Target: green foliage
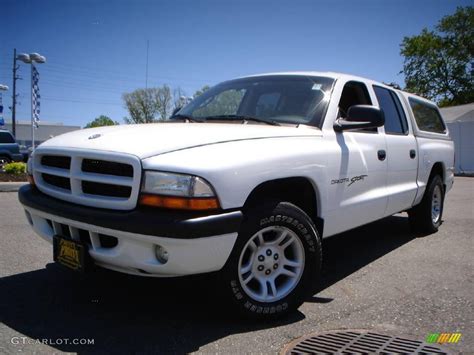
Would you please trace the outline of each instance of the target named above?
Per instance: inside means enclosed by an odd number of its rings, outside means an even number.
[[[84,128],[92,128],[96,127],[107,126],[118,125],[119,123],[113,120],[107,116],[103,115],[102,115],[92,120],[94,121],[89,122]]]
[[[5,173],[17,175],[24,174],[26,173],[26,163],[22,162],[10,162],[12,163],[5,164],[3,167]]]
[[[406,90],[437,101],[442,106],[465,104],[474,101],[474,7],[459,7],[453,15],[446,16],[440,20],[434,31],[423,29],[421,34],[410,37],[405,37],[401,45],[401,53],[404,57],[404,66],[403,71],[405,78]]]
[[[208,85],[203,86],[201,89],[200,89],[195,92],[193,96],[193,98],[195,98],[201,95],[210,88]]]
[[[237,111],[244,95],[246,90],[237,90],[233,89],[224,91],[212,98],[212,101],[206,100],[202,105],[202,107],[198,108],[193,112],[193,116],[198,117],[203,117],[221,115],[233,115],[237,114]]]
[[[130,117],[124,119],[126,123],[149,123],[164,120],[168,118],[175,107],[180,107],[181,97],[185,93],[179,88],[172,90],[168,85],[164,85],[161,87],[142,89],[138,89],[130,93],[123,94],[123,99],[126,107],[129,113]]]
[[[153,89],[138,89],[130,93],[123,94],[123,98],[125,105],[129,112],[130,118],[126,118],[126,123],[149,123],[154,121],[156,112],[155,106],[153,98],[154,94]]]

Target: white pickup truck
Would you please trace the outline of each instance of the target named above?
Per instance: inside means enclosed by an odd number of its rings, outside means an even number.
[[[411,224],[418,232],[435,233],[441,224],[444,197],[453,185],[454,147],[437,106],[427,100],[368,79],[338,73],[297,72],[259,75],[230,80],[213,87],[184,107],[165,123],[113,126],[71,132],[49,140],[38,147],[28,163],[30,183],[18,192],[29,222],[36,233],[53,244],[54,260],[77,270],[87,270],[93,265],[138,276],[169,277],[219,271],[217,279],[234,307],[242,313],[262,318],[280,316],[299,307],[317,282],[322,260],[322,239],[406,210]]]

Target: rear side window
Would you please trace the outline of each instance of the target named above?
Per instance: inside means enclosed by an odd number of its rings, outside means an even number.
[[[435,106],[410,97],[409,102],[415,118],[418,128],[423,131],[438,133],[446,133],[446,128],[439,113],[439,112]]]
[[[376,86],[374,86],[374,90],[381,109],[383,110],[385,118],[385,132],[391,134],[406,134],[408,131],[408,126],[405,114],[396,93],[391,90]]]
[[[8,132],[0,132],[0,143],[15,143],[15,141],[12,135]]]

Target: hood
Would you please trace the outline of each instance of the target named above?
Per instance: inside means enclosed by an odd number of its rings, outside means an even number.
[[[250,139],[254,139],[316,135],[320,135],[322,131],[313,127],[301,126],[297,128],[293,126],[274,126],[255,124],[197,123],[156,123],[152,124],[121,125],[79,130],[68,133],[52,138],[41,144],[40,148],[70,148],[120,152],[133,154],[141,158],[145,158],[173,151],[211,144]]]

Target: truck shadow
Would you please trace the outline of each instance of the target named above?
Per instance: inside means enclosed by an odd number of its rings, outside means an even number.
[[[323,262],[322,279],[317,288],[318,293],[323,290],[376,260],[416,238],[421,236],[416,234],[410,230],[407,215],[399,214],[372,223],[347,232],[336,235],[323,241]]]
[[[106,271],[100,271],[98,277],[84,279],[54,264],[48,264],[45,269],[14,275],[0,279],[0,308],[1,322],[30,339],[71,339],[85,338],[94,339],[94,345],[50,344],[58,350],[69,352],[126,353],[187,353],[199,350],[201,346],[233,334],[244,333],[272,327],[278,327],[300,321],[306,317],[299,311],[284,320],[261,323],[230,318],[225,305],[216,295],[212,276],[203,276],[181,279],[159,279],[137,278]],[[319,292],[413,239],[408,227],[407,217],[395,216],[334,237],[324,241],[324,259],[322,280]],[[327,303],[332,299],[312,297],[309,302]],[[24,351],[35,351],[34,345],[23,345]]]

